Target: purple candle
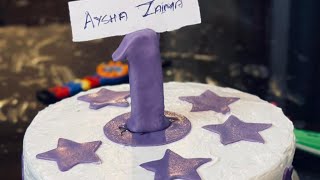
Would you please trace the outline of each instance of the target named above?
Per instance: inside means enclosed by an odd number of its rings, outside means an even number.
[[[145,29],[126,35],[118,48],[113,55],[113,59],[116,61],[123,59],[127,59],[129,63],[129,78],[130,84],[131,108],[131,115],[126,125],[129,131],[134,132],[144,132],[142,133],[159,131],[165,129],[170,126],[170,121],[164,116],[164,102],[163,85],[162,70],[159,45],[159,35],[151,29]]]

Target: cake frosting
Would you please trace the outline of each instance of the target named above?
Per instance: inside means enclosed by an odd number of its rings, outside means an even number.
[[[197,83],[183,83],[172,82],[164,84],[164,103],[166,111],[175,112],[184,116],[190,121],[192,127],[190,133],[180,140],[173,143],[160,146],[138,147],[124,146],[107,139],[102,128],[115,117],[130,112],[131,107],[125,107],[107,106],[96,110],[88,108],[88,103],[76,99],[81,96],[98,92],[100,88],[81,93],[50,106],[39,112],[26,131],[23,144],[23,174],[25,180],[78,180],[91,179],[102,180],[107,179],[128,180],[154,179],[155,173],[145,169],[141,165],[151,161],[155,161],[164,157],[165,153],[169,150],[178,154],[184,158],[208,158],[212,159],[196,169],[202,180],[227,179],[238,179],[281,180],[284,176],[285,171],[291,166],[295,148],[295,140],[292,123],[283,113],[281,109],[255,96],[232,89]],[[82,142],[102,141],[95,153],[101,160],[96,163],[79,164],[64,172],[60,171],[56,162],[37,159],[38,154],[56,148],[60,137],[77,142]],[[220,135],[204,129],[205,126],[224,123],[233,116],[247,123],[256,123],[273,124],[270,128],[259,132],[265,143],[241,141],[225,145],[221,143]],[[181,97],[198,96],[207,91],[208,89],[220,96],[238,98],[240,99],[229,105],[229,112],[225,113],[210,111],[192,112],[192,104],[181,99]],[[129,85],[103,87],[115,91],[130,91]],[[130,96],[127,101],[131,102]]]

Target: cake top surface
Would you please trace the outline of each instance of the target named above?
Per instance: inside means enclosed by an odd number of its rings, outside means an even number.
[[[211,158],[211,161],[200,166],[197,171],[202,179],[281,179],[284,169],[291,164],[295,146],[292,123],[286,118],[281,109],[264,101],[257,97],[237,90],[209,85],[193,83],[180,83],[172,82],[164,84],[164,102],[166,110],[173,111],[186,116],[192,124],[192,130],[186,137],[176,142],[162,146],[146,147],[128,147],[114,143],[106,138],[103,132],[104,125],[117,116],[130,111],[130,107],[120,107],[108,106],[98,110],[88,109],[88,103],[77,100],[77,97],[90,93],[96,92],[100,89],[94,89],[83,93],[50,106],[37,115],[28,129],[24,139],[24,146],[25,174],[35,179],[145,179],[153,179],[154,173],[143,168],[139,165],[163,158],[165,153],[169,149],[185,158]],[[79,142],[102,141],[102,145],[97,149],[96,154],[101,160],[101,164],[80,164],[65,172],[59,171],[55,162],[45,161],[36,158],[37,154],[56,148],[59,137]],[[273,124],[270,128],[259,132],[266,144],[246,141],[241,141],[226,145],[221,144],[220,135],[201,128],[208,125],[225,123],[232,115],[243,121],[249,123],[260,123]],[[179,97],[188,96],[198,96],[208,89],[220,96],[240,98],[237,102],[230,104],[230,113],[224,114],[213,111],[191,112],[192,104],[181,100]],[[108,89],[116,91],[129,91],[129,85],[108,86]]]

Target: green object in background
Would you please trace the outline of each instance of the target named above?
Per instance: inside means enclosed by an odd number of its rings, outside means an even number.
[[[316,155],[319,156],[320,156],[320,133],[308,131],[295,129],[294,131],[296,138],[296,147],[300,149]]]

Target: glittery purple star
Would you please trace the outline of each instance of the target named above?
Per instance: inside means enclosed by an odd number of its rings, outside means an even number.
[[[265,142],[261,135],[260,136],[259,131],[262,131],[271,127],[272,125],[273,124],[255,123],[246,123],[240,120],[236,117],[234,116],[230,116],[223,124],[213,125],[209,125],[202,127],[205,129],[219,134],[221,139],[220,138],[221,143],[225,145],[233,143],[244,140],[244,141],[257,142],[263,143]]]
[[[94,152],[98,149],[102,142],[100,141],[96,141],[83,143],[79,143],[66,139],[60,138],[58,141],[58,146],[54,149],[37,155],[36,158],[41,159],[47,160],[56,161],[60,170],[62,171],[66,171],[70,169],[74,166],[81,163],[86,163],[101,162],[100,158]]]
[[[226,114],[229,112],[230,112],[230,108],[227,106],[229,105],[236,101],[240,99],[241,98],[231,97],[221,97],[209,90],[207,90],[199,96],[191,96],[179,97],[180,100],[186,101],[190,103],[192,103],[192,108],[191,112],[207,111],[212,110],[216,112]]]
[[[195,180],[201,180],[200,176],[199,175],[196,170],[197,168],[206,163],[211,161],[211,159],[209,158],[197,158],[187,159],[180,156],[172,151],[168,149],[167,149],[163,158],[159,160],[149,162],[141,164],[140,166],[150,171],[155,172],[155,176],[154,180],[169,180],[174,179]]]
[[[128,98],[130,94],[129,91],[119,91],[119,92],[106,89],[102,88],[104,89],[100,89],[97,93],[93,93],[85,95],[78,97],[78,101],[79,100],[91,103],[89,107],[92,109],[99,109],[106,106],[110,105],[124,107],[128,107],[129,105],[128,101],[125,99]]]
[[[292,180],[293,168],[293,166],[289,166],[291,167],[286,167],[283,175],[283,179],[281,180]]]

